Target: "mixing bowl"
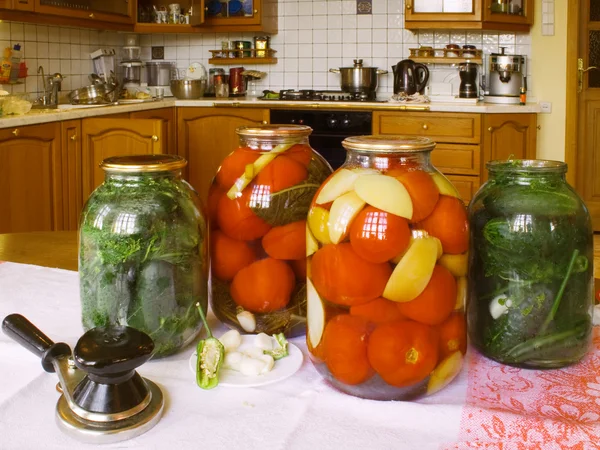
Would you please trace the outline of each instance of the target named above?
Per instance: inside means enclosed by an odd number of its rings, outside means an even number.
[[[197,99],[203,97],[206,85],[206,80],[202,79],[203,80],[197,79],[199,80],[171,80],[170,85],[172,94],[179,99]]]

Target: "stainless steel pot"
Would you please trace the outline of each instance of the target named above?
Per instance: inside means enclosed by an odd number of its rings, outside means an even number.
[[[175,64],[172,62],[156,61],[145,62],[146,71],[147,75],[147,80],[148,86],[169,86],[171,79],[171,69],[175,67]]]
[[[376,91],[378,84],[378,75],[387,74],[388,70],[381,70],[375,67],[363,67],[362,59],[355,59],[353,67],[344,67],[337,69],[330,69],[329,71],[333,73],[339,73],[341,76],[341,87],[342,91],[350,93],[358,93],[365,92],[370,93]]]

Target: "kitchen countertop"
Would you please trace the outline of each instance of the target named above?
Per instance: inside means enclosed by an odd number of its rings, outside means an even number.
[[[385,102],[334,102],[246,100],[241,98],[222,100],[209,99],[197,100],[186,100],[168,99],[160,101],[122,105],[66,109],[31,110],[28,114],[19,116],[5,116],[0,119],[0,128],[5,128],[92,117],[171,107],[244,107],[278,109],[284,108],[288,109],[359,110],[374,110],[399,111],[408,110],[438,112],[491,113],[540,113],[540,107],[536,102],[525,105],[514,105],[494,104],[482,102],[475,104],[451,103],[413,103],[409,104]]]

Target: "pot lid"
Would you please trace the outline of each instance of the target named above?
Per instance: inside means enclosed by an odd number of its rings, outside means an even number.
[[[354,66],[350,67],[342,67],[339,69],[377,69],[377,67],[367,67],[363,66],[363,60],[361,59],[354,59],[353,62],[354,62]]]

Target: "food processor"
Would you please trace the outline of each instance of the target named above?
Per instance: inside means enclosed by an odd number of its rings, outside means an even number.
[[[486,102],[510,104],[519,104],[520,100],[520,92],[522,87],[526,88],[526,56],[522,55],[511,55],[505,54],[505,47],[501,47],[501,53],[492,53],[487,56],[485,64],[486,75],[485,76],[485,94],[484,98]]]
[[[94,73],[100,77],[104,82],[109,82],[111,78],[115,73],[115,49],[110,49],[102,48],[95,51],[90,54],[91,58],[93,61]]]

